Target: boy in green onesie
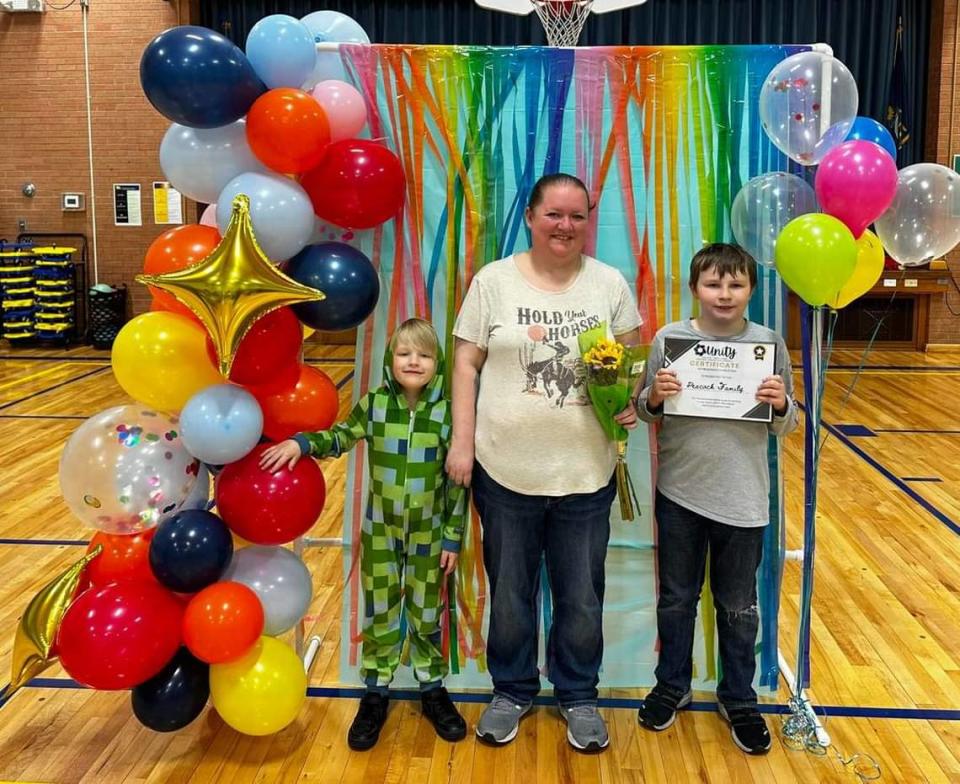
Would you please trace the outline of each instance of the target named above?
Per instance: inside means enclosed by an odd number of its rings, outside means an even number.
[[[390,340],[384,361],[383,385],[361,397],[346,421],[320,433],[301,433],[264,451],[260,465],[268,472],[294,466],[302,455],[338,457],[362,439],[368,443],[369,498],[361,532],[361,578],[365,604],[361,673],[367,688],[348,734],[349,748],[363,750],[374,747],[386,718],[389,698],[388,686],[399,663],[403,640],[401,634],[401,603],[406,614],[412,665],[420,686],[423,712],[443,740],[456,741],[465,737],[466,725],[442,684],[449,666],[441,650],[441,587],[445,576],[452,573],[457,563],[467,503],[466,489],[448,480],[443,469],[451,432],[450,403],[444,396],[442,351],[433,326],[420,319],[409,319],[399,326]]]

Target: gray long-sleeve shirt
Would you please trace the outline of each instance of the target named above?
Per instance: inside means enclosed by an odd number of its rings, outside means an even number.
[[[657,489],[670,500],[712,520],[737,527],[761,527],[769,522],[769,476],[767,453],[769,435],[783,436],[797,426],[797,407],[794,401],[790,359],[783,338],[766,327],[748,321],[743,331],[733,336],[713,336],[695,329],[691,319],[667,324],[657,332],[652,343],[645,371],[645,377],[637,408],[641,419],[648,422],[660,421]],[[776,346],[775,372],[783,378],[787,395],[787,410],[769,423],[721,419],[663,415],[662,406],[651,412],[647,404],[652,381],[657,371],[664,366],[664,339],[673,338],[746,342],[774,342]]]

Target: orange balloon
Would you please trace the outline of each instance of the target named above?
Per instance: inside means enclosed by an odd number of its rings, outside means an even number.
[[[312,96],[298,89],[283,87],[270,90],[259,97],[250,108],[246,120],[246,134],[251,150],[269,168],[285,174],[298,174],[313,168],[318,164],[330,139],[329,123],[322,107]]]
[[[200,261],[211,253],[221,240],[221,236],[217,228],[196,224],[189,224],[173,228],[157,237],[147,250],[143,271],[146,274],[158,274],[180,270],[190,266]],[[162,310],[179,313],[198,321],[196,315],[185,305],[181,303],[170,293],[151,286],[149,290],[153,296],[152,310]]]
[[[300,432],[312,432],[329,429],[335,422],[339,407],[338,390],[330,378],[320,370],[305,364],[301,364],[297,381],[293,386],[279,387],[270,385],[249,388],[260,404],[264,420],[263,434],[271,440],[278,442]]]
[[[98,545],[102,546],[102,551],[84,570],[91,586],[100,587],[113,583],[140,581],[154,583],[158,582],[149,565],[149,547],[156,530],[155,528],[131,535],[121,535],[98,532],[91,540],[86,552],[90,552]]]
[[[184,643],[194,656],[208,663],[221,663],[233,660],[243,655],[256,643],[263,631],[264,623],[264,612],[261,602],[252,589],[240,583],[229,581],[222,581],[209,586],[195,595],[187,605],[183,618],[183,635]]]

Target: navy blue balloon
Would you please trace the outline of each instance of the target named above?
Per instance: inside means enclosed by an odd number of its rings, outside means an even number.
[[[167,732],[179,730],[189,724],[201,714],[209,698],[209,665],[196,658],[185,648],[181,647],[170,662],[155,676],[132,689],[131,701],[134,714],[143,725],[157,732]]]
[[[857,116],[845,141],[860,140],[876,143],[889,153],[895,162],[897,158],[897,148],[891,133],[884,125],[872,118],[864,116]]]
[[[180,511],[161,522],[150,544],[149,560],[152,571],[158,580],[173,591],[181,593],[194,593],[217,581],[229,565],[233,551],[233,541],[229,530],[220,518],[209,511],[195,509]]]
[[[325,242],[308,246],[286,263],[284,270],[289,276],[299,282],[322,291],[327,297],[321,301],[295,304],[293,310],[302,322],[318,330],[331,331],[346,330],[357,326],[370,315],[378,301],[380,289],[379,277],[371,262],[362,252],[347,244],[336,242]]]
[[[214,31],[203,27],[186,25],[171,28],[161,33],[146,46],[140,62],[140,77],[143,90],[151,104],[167,118],[182,125],[198,128],[211,128],[230,124],[244,116],[254,102],[266,89],[244,54],[236,45]]]

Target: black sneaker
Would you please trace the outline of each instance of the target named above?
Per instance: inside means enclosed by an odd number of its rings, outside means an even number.
[[[389,703],[389,699],[376,692],[367,691],[361,699],[357,713],[348,732],[348,744],[351,749],[361,751],[370,749],[377,743],[380,732],[385,722]]]
[[[421,692],[422,713],[433,725],[438,737],[451,742],[462,740],[466,734],[466,723],[452,702],[445,687],[440,687]]]
[[[642,727],[654,731],[662,731],[667,729],[675,722],[677,710],[689,704],[692,700],[692,692],[688,691],[678,699],[657,685],[651,691],[643,701],[638,711],[638,721]]]
[[[722,703],[718,703],[719,714],[729,723],[731,730],[731,735],[736,745],[743,751],[749,754],[756,755],[766,754],[771,749],[771,738],[764,719],[755,706],[727,709]]]

